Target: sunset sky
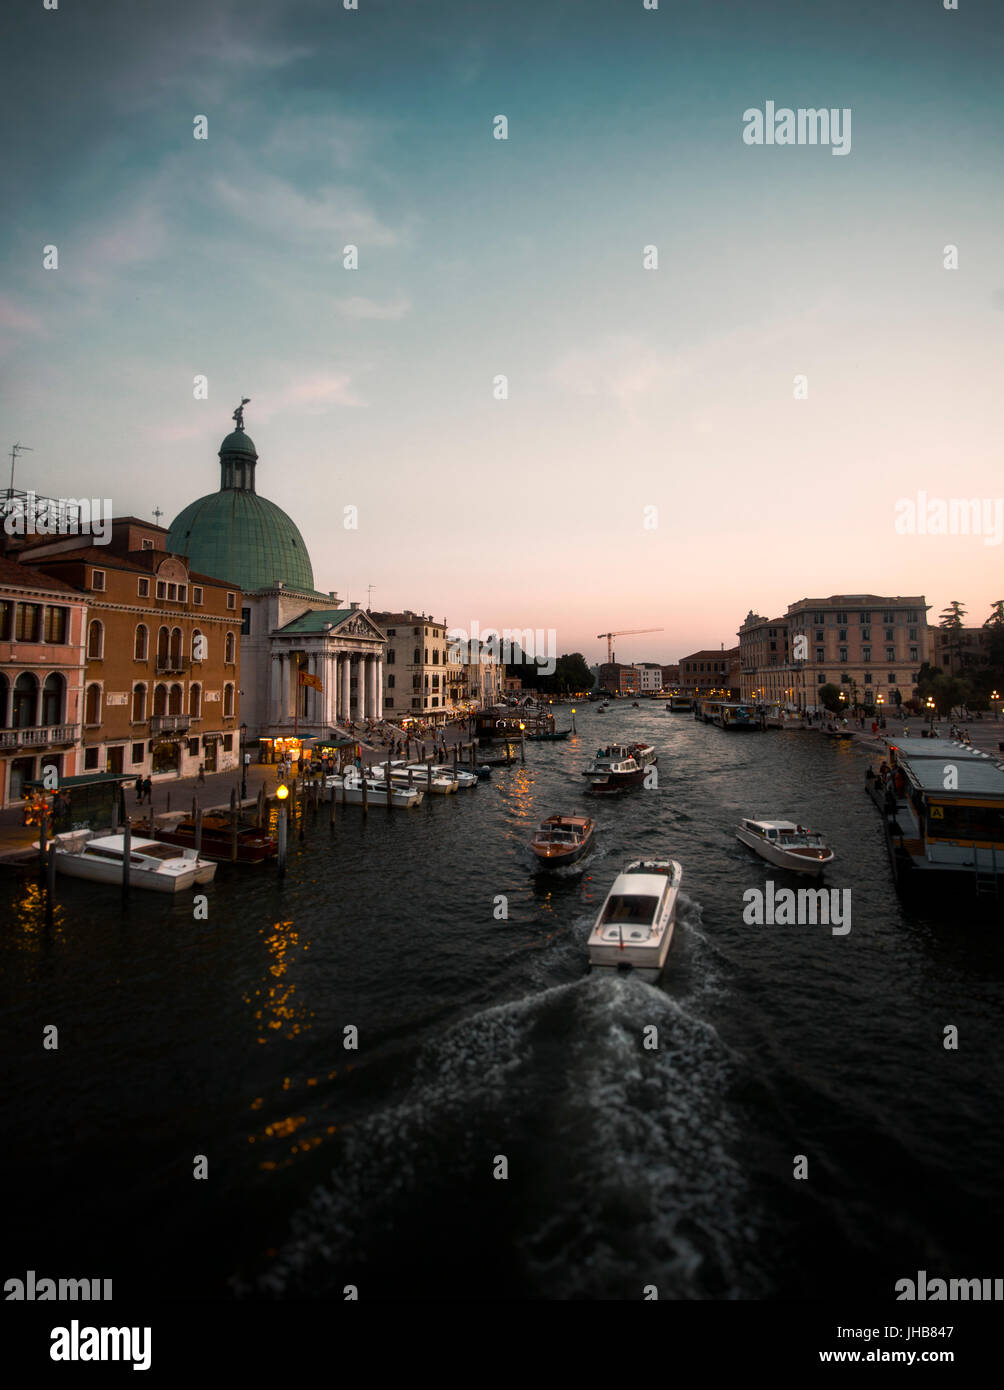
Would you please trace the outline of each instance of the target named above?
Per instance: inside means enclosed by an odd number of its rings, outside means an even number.
[[[383,609],[409,606],[466,625],[555,628],[558,648],[605,656],[600,630],[661,627],[664,632],[617,642],[620,660],[674,660],[697,648],[730,645],[748,609],[774,615],[805,595],[925,593],[934,616],[957,597],[981,623],[1004,590],[1004,546],[977,536],[898,535],[894,522],[900,498],[1000,498],[1004,296],[1001,113],[1004,13],[1000,0],[833,3],[664,0],[656,12],[636,0],[360,1],[356,12],[331,1],[23,6],[7,19],[0,348],[4,450],[24,441],[15,484],[50,495],[111,497],[116,513],[170,521],[186,503],[219,487],[217,450],[241,396],[259,457],[257,489],[291,513],[311,552],[317,586]],[[851,108],[852,151],[743,144],[743,111],[776,106]],[[342,247],[358,244],[360,269],[343,269]],[[42,247],[58,245],[59,270],[42,269]],[[209,400],[192,399],[197,373],[209,376]],[[643,270],[643,247],[658,246],[659,269]],[[195,116],[207,116],[209,140],[192,139]],[[492,138],[497,114],[509,118],[508,141]],[[359,508],[359,530],[343,529],[345,506]],[[508,377],[509,399],[493,399],[495,375]],[[942,266],[947,244],[958,246],[958,270]],[[793,399],[798,374],[808,377],[808,400]]]

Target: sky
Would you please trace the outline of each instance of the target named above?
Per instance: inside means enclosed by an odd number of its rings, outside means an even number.
[[[663,0],[655,11],[634,0],[462,0],[249,3],[73,4],[9,6],[4,19],[5,138],[0,256],[0,443],[32,446],[18,461],[15,485],[58,497],[108,496],[116,512],[169,522],[189,501],[219,488],[218,448],[240,398],[258,454],[257,489],[293,516],[311,554],[317,588],[376,608],[428,611],[455,626],[553,629],[556,649],[606,658],[599,631],[656,628],[615,642],[618,659],[674,661],[694,650],[732,645],[748,610],[775,617],[800,598],[841,593],[926,594],[932,619],[955,598],[981,623],[1004,592],[1004,545],[989,523],[1004,491],[1001,448],[1004,7],[996,0],[807,3],[803,0]],[[850,110],[850,146],[745,143],[745,111],[774,107]],[[908,533],[910,507],[985,499],[988,535]],[[58,269],[43,269],[43,247],[58,247]],[[358,269],[342,263],[348,243],[358,246]],[[207,118],[208,139],[193,139],[195,117]]]

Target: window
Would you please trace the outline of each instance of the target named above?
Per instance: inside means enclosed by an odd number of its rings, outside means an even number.
[[[395,651],[391,647],[386,653],[386,660],[388,664],[395,664]]]
[[[135,723],[144,721],[146,716],[146,684],[139,683],[133,686],[131,720]]]
[[[413,677],[413,683],[412,687],[414,691],[420,689],[421,683],[421,677],[416,673]]]
[[[424,648],[424,664],[429,664],[429,653],[428,648]]]
[[[33,642],[39,641],[39,634],[41,618],[41,606],[33,604],[23,603],[17,606],[15,641]]]
[[[420,649],[415,648],[413,654],[413,664],[417,665],[421,665],[421,656]]]
[[[168,706],[167,713],[170,715],[178,715],[182,714],[183,692],[181,684],[175,683],[171,685],[168,696]]]
[[[850,677],[847,672],[843,672],[841,676],[841,684],[848,685],[850,684]]]
[[[895,648],[891,646],[886,648],[886,658],[888,662],[895,658]]]
[[[839,650],[839,654],[838,658],[842,663],[846,663],[848,659],[848,647],[841,647]]]
[[[817,684],[822,685],[826,683],[826,677],[825,673],[821,672],[817,674]]]
[[[825,614],[820,612],[813,613],[813,623],[817,625],[823,625],[825,622]]]
[[[158,639],[156,661],[158,669],[165,669],[169,661],[169,646],[170,638],[169,629],[165,626],[160,626],[158,633]]]
[[[862,628],[861,635],[862,640],[867,642],[871,640],[870,631],[870,627]]]
[[[165,599],[167,595],[167,587],[166,582],[158,580],[156,584],[156,595],[157,599]]]
[[[103,624],[98,620],[93,620],[88,626],[87,659],[92,660],[102,659],[103,654]]]
[[[85,763],[84,761],[85,770],[96,770],[98,767],[98,761],[99,749],[95,747],[85,749]]]
[[[894,630],[891,628],[885,628],[885,642],[894,642]]]
[[[915,647],[910,647],[909,652],[910,660],[915,661],[919,660],[919,652],[918,648],[914,646]]]
[[[439,664],[439,656],[440,654],[439,649],[434,648],[433,651],[432,658],[433,664]]]
[[[389,628],[386,630],[387,636],[392,637],[396,636],[396,629]]]
[[[178,584],[178,600],[183,603],[187,601],[187,585],[183,584]]]
[[[100,725],[101,705],[101,687],[97,684],[91,684],[86,688],[85,703],[85,725],[92,727]]]
[[[825,634],[823,630],[816,630],[815,635],[815,641],[819,643],[823,642]]]
[[[0,641],[9,641],[13,630],[14,606],[12,601],[2,600],[0,604]]]
[[[150,581],[147,577],[138,579],[137,588],[138,596],[146,598],[150,596]]]
[[[432,690],[439,690],[440,686],[440,678],[438,674],[434,674],[432,677]]]
[[[846,612],[836,612],[835,619],[838,626],[845,626],[849,620]]]
[[[142,623],[136,626],[134,648],[134,660],[145,661],[148,659],[149,633],[147,626]]]
[[[44,641],[50,644],[64,644],[67,640],[67,623],[68,609],[60,607],[48,606],[45,608]]]
[[[396,688],[396,676],[393,674],[389,674],[387,678],[387,688],[392,689]]]
[[[241,612],[242,617],[241,634],[243,636],[251,634],[251,608],[248,606],[243,606]]]
[[[234,716],[234,697],[235,689],[233,683],[227,683],[224,688],[223,711],[223,718],[229,718]]]
[[[223,750],[228,752],[232,751],[233,745],[233,734],[225,734],[222,740]]]
[[[865,625],[870,623],[871,619],[871,612],[860,612],[858,616],[859,624]]]
[[[863,675],[864,684],[869,687],[872,683],[872,676],[869,671],[865,671]]]
[[[141,543],[141,550],[152,550],[154,547],[154,543],[152,539],[146,538],[142,538]]]
[[[140,764],[144,761],[144,745],[141,741],[140,743],[133,743],[131,749],[131,761],[133,765]]]
[[[882,620],[884,624],[891,624],[895,622],[895,615],[894,611],[884,611]]]
[[[167,587],[167,597],[169,601],[176,601],[178,588],[177,584],[172,582],[168,582]]]
[[[187,744],[188,753],[192,757],[197,757],[199,753],[199,737],[188,739]]]
[[[822,662],[825,658],[824,648],[820,647],[816,649],[815,654],[815,658],[816,662]]]
[[[394,708],[394,698],[389,696],[385,698],[384,704],[386,708]]]
[[[235,661],[236,640],[233,631],[227,631],[225,640],[224,662],[228,665],[233,665]]]
[[[164,716],[167,712],[167,686],[160,682],[155,688],[154,696],[153,713],[154,717],[159,717]]]
[[[96,569],[92,571],[92,580],[91,587],[97,591],[105,591],[105,571]]]
[[[848,639],[847,634],[847,628],[842,628],[838,630],[838,642],[847,642]]]
[[[870,663],[872,656],[870,647],[862,647],[862,660],[867,663]]]
[[[193,683],[189,692],[189,716],[193,721],[201,719],[202,690],[200,683]]]
[[[228,610],[236,610],[236,593],[227,591],[226,606]]]
[[[65,681],[63,675],[53,671],[46,678],[42,687],[42,699],[41,726],[49,728],[62,723],[65,716]]]
[[[897,681],[896,673],[889,672],[888,675],[888,679],[887,684],[892,685],[896,685]]]
[[[193,586],[192,593],[192,603],[195,605],[202,605],[204,601],[204,592],[202,586]]]
[[[181,670],[183,665],[182,660],[182,645],[183,635],[180,627],[175,627],[171,629],[170,648],[170,666],[172,670]]]

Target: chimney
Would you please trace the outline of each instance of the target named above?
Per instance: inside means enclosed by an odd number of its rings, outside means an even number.
[[[359,609],[359,604],[357,601],[352,601],[350,604],[351,611],[355,611]]]

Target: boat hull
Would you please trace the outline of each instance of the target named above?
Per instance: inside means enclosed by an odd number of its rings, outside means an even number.
[[[766,861],[778,867],[809,877],[819,877],[834,858],[833,851],[827,851],[825,857],[819,858],[814,850],[805,854],[781,848],[748,831],[736,830],[736,838]]]
[[[675,913],[664,929],[660,938],[652,944],[626,944],[622,947],[616,943],[590,943],[588,949],[590,965],[597,967],[620,969],[633,969],[661,971],[665,966],[675,926]]]
[[[200,865],[182,873],[171,875],[159,874],[153,871],[131,868],[129,881],[131,888],[174,894],[212,880],[217,866],[212,863],[208,865]],[[121,885],[123,877],[121,864],[100,861],[67,853],[56,849],[56,868],[59,873],[78,879],[112,885]]]

